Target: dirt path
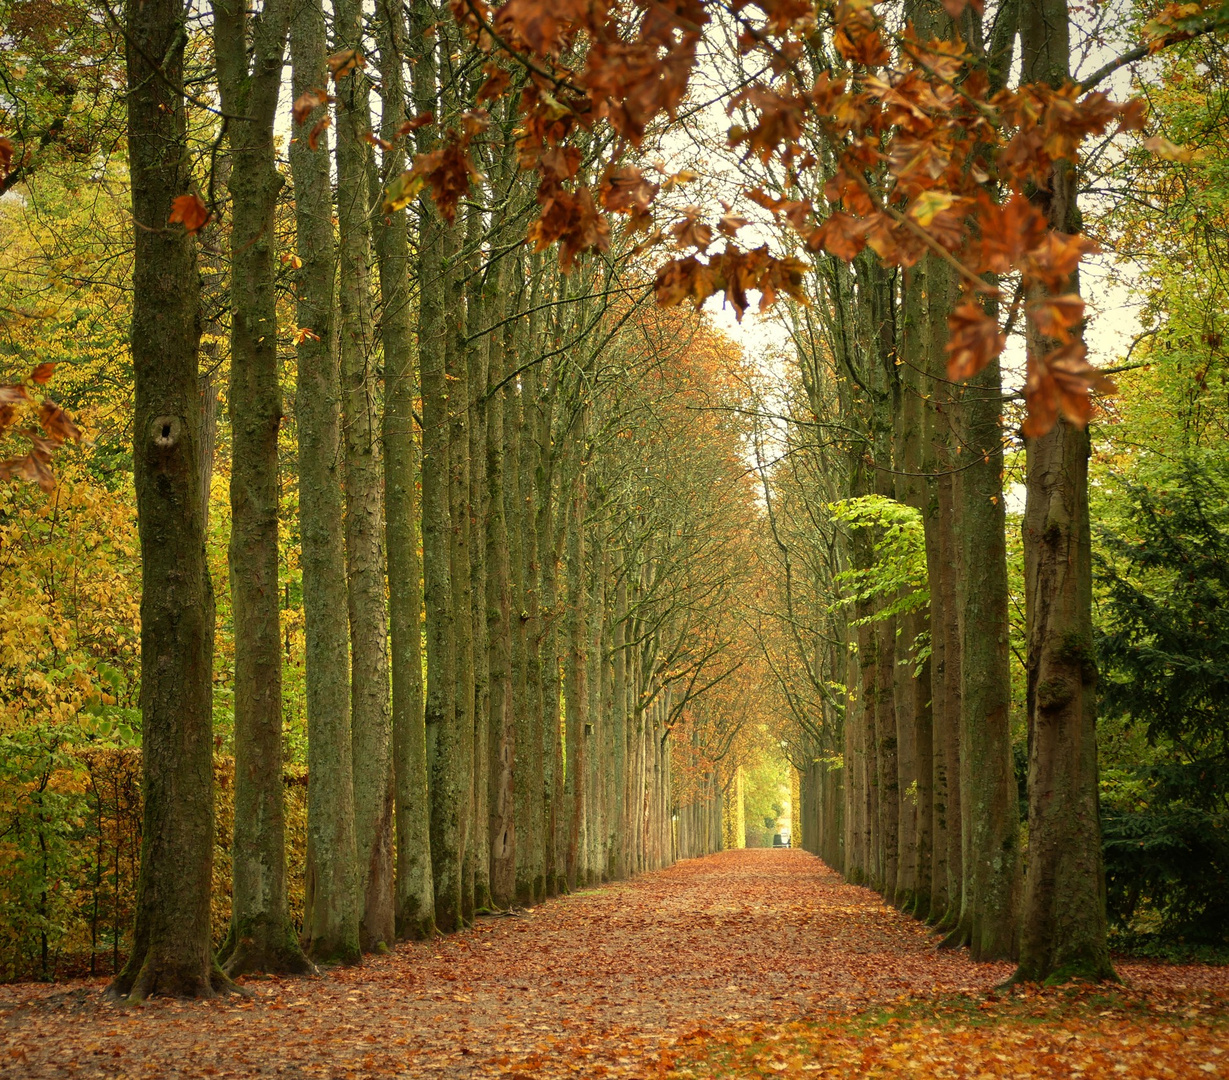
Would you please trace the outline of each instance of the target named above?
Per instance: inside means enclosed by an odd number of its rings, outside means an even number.
[[[795,850],[731,852],[686,862],[628,883],[577,893],[511,917],[484,918],[465,933],[429,944],[406,945],[357,969],[334,971],[315,979],[248,981],[251,998],[192,1003],[157,1002],[133,1010],[114,1007],[100,1000],[101,982],[0,987],[0,1077],[457,1077],[498,1075],[529,1078],[659,1075],[659,1049],[698,1030],[786,1020],[804,1013],[857,1010],[911,996],[988,990],[1011,972],[1004,964],[972,964],[963,953],[935,953],[933,935],[865,889],[849,886],[812,856]],[[1229,990],[1225,969],[1137,969],[1127,977],[1203,980],[1220,993]]]

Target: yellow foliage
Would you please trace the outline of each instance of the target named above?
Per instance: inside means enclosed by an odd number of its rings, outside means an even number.
[[[66,723],[87,703],[134,706],[139,648],[139,565],[135,516],[128,491],[111,492],[88,475],[81,462],[68,458],[61,465],[61,482],[51,494],[16,481],[0,486],[0,613],[0,732],[31,722]]]

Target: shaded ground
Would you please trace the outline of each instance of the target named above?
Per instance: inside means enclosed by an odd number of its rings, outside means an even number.
[[[517,1077],[858,1076],[1229,1076],[1229,969],[1138,964],[1119,967],[1130,988],[1113,996],[1042,994],[988,1002],[984,995],[1011,972],[1005,964],[974,964],[962,953],[936,953],[933,934],[798,850],[748,850],[695,859],[631,882],[578,893],[511,917],[485,918],[465,933],[431,943],[400,946],[394,954],[314,979],[248,981],[251,998],[192,1003],[156,1002],[126,1010],[101,1000],[102,981],[0,987],[0,1077]]]

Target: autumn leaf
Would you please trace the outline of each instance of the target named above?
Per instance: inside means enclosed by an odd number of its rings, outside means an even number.
[[[304,92],[294,101],[292,109],[293,119],[296,124],[303,124],[315,109],[334,100],[323,89],[315,88]]]
[[[931,225],[937,215],[952,206],[957,200],[956,196],[949,192],[936,190],[928,190],[919,194],[910,207],[908,213],[920,225],[924,227]]]
[[[675,246],[679,248],[693,248],[702,251],[712,243],[713,233],[712,227],[700,220],[701,210],[697,207],[688,207],[683,218],[668,230],[674,238]]]
[[[489,64],[483,69],[488,77],[480,88],[475,99],[478,103],[500,99],[510,87],[511,81],[511,74],[504,68]]]
[[[57,485],[46,454],[34,449],[24,457],[0,461],[0,481],[14,478],[21,479],[38,484],[41,489],[47,492],[53,491]]]
[[[488,111],[482,108],[474,108],[463,111],[460,117],[463,140],[467,142],[488,129],[491,117]]]
[[[425,186],[425,181],[421,174],[405,171],[391,182],[385,191],[382,204],[382,209],[385,214],[390,214],[402,209],[410,203]]]
[[[435,114],[431,111],[427,111],[403,122],[399,127],[397,132],[398,136],[404,136],[418,130],[423,127],[435,122]]]
[[[864,221],[846,213],[838,211],[832,214],[817,230],[814,237],[814,246],[821,246],[831,254],[847,262],[852,260],[865,246],[867,225]]]
[[[1041,335],[1066,343],[1071,340],[1070,330],[1082,321],[1085,308],[1084,300],[1077,294],[1045,297],[1031,305],[1030,314]]]
[[[569,180],[580,170],[582,155],[578,147],[570,146],[552,147],[543,153],[539,159],[539,170],[542,175],[557,181]]]
[[[44,430],[53,441],[58,444],[68,440],[79,442],[81,438],[81,433],[74,423],[69,413],[54,402],[46,398],[39,407],[39,420]]]
[[[28,391],[24,385],[18,384],[7,384],[5,385],[0,385],[0,404],[21,403],[31,401],[30,396]]]
[[[1052,291],[1058,291],[1069,286],[1070,280],[1084,255],[1095,252],[1099,249],[1094,242],[1079,234],[1068,235],[1049,229],[1038,244],[1023,254],[1019,260],[1027,274],[1033,281]]]
[[[338,81],[366,66],[366,58],[358,49],[343,49],[329,56],[326,62],[334,80]]]
[[[599,188],[599,201],[605,210],[617,213],[643,213],[647,211],[660,189],[658,185],[647,180],[639,169],[631,166],[608,170]]]
[[[173,200],[169,223],[182,223],[187,233],[195,234],[207,223],[210,218],[209,212],[204,203],[197,194],[193,193],[179,196]]]
[[[680,259],[675,259],[659,267],[656,275],[655,292],[658,304],[665,307],[673,306],[689,299],[698,306],[716,291],[715,279],[712,267],[697,260],[693,254]]]
[[[44,362],[36,366],[32,371],[30,377],[32,382],[39,385],[44,385],[50,380],[56,367],[56,362]]]
[[[1144,141],[1143,146],[1163,160],[1184,163],[1189,163],[1201,156],[1201,151],[1193,150],[1187,147],[1177,145],[1159,134],[1151,137]]]
[[[997,318],[990,315],[978,304],[972,301],[966,301],[956,307],[948,319],[949,339],[946,348],[948,359],[948,378],[954,381],[966,380],[980,372],[992,358],[1000,354],[1006,344],[1006,337],[1000,332]]]
[[[6,176],[10,170],[13,156],[13,143],[6,137],[0,137],[0,176]]]
[[[331,125],[331,119],[328,115],[324,115],[313,127],[308,138],[308,145],[310,149],[314,151],[318,149],[321,136],[326,129]]]

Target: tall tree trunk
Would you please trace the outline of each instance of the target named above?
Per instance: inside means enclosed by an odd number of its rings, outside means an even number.
[[[383,424],[385,528],[388,578],[392,699],[392,730],[396,833],[395,931],[398,938],[423,939],[434,934],[434,903],[430,848],[430,808],[427,775],[420,623],[422,591],[415,498],[417,457],[414,436],[415,375],[410,312],[408,222],[405,214],[378,216],[374,233],[381,294],[380,334],[384,352],[385,392]],[[395,177],[405,169],[405,156],[398,133],[405,111],[404,61],[406,44],[403,9],[381,3],[376,10],[376,30],[380,59],[382,92],[381,135],[392,147],[384,152],[384,176]]]
[[[563,869],[568,889],[575,889],[580,875],[580,883],[584,885],[588,862],[584,845],[587,839],[586,821],[588,788],[587,731],[591,726],[588,685],[586,564],[584,538],[584,483],[582,475],[574,479],[572,496],[567,507],[567,643],[565,662],[566,771],[565,781],[566,855]]]
[[[894,655],[897,742],[898,874],[895,902],[906,911],[917,912],[922,864],[929,856],[929,791],[930,781],[928,693],[919,693],[919,680],[915,672],[914,645],[926,622],[924,611],[899,615]],[[923,397],[924,343],[928,335],[918,272],[906,272],[902,293],[902,334],[897,403],[894,411],[893,454],[895,466],[895,496],[898,501],[924,512],[925,490],[922,468],[925,415]]]
[[[962,444],[971,458],[956,476],[959,489],[961,681],[961,749],[965,771],[962,799],[969,827],[964,868],[970,952],[974,960],[1011,959],[1017,954],[1021,873],[1018,802],[1013,770],[1010,728],[1010,687],[1008,600],[1004,504],[1002,489],[1001,377],[996,359],[963,390],[961,405]]]
[[[505,469],[508,459],[505,438],[505,419],[512,390],[506,387],[492,393],[506,375],[511,334],[501,333],[492,345],[488,370],[486,462],[487,503],[486,534],[486,606],[489,649],[488,736],[488,803],[490,846],[490,876],[492,904],[505,909],[515,901],[516,839],[514,808],[513,769],[516,746],[513,707],[512,619],[510,565],[512,559],[505,510]],[[501,273],[501,281],[511,276]]]
[[[611,772],[615,781],[610,813],[612,846],[609,862],[609,875],[612,880],[620,880],[628,876],[626,839],[627,803],[629,796],[627,783],[628,713],[628,656],[627,635],[628,609],[627,554],[625,550],[616,580],[611,632],[612,642],[612,708],[611,712],[612,742]]]
[[[605,879],[607,863],[607,818],[609,802],[610,754],[610,715],[607,706],[610,684],[610,670],[604,654],[607,601],[607,585],[610,569],[610,556],[601,525],[591,546],[588,645],[588,723],[585,734],[588,769],[586,780],[587,835],[588,843],[586,885],[598,883]]]
[[[473,910],[490,911],[492,904],[490,881],[491,838],[490,834],[488,773],[489,765],[490,653],[487,605],[487,523],[490,511],[486,478],[488,406],[486,397],[491,347],[488,306],[490,286],[486,278],[497,276],[492,267],[483,272],[480,243],[481,215],[476,206],[469,208],[468,229],[473,252],[467,309],[470,463],[471,540],[471,618],[474,661],[474,707],[472,727],[471,778],[472,805],[467,856],[473,868]]]
[[[1027,697],[1029,732],[1029,846],[1017,980],[1115,979],[1107,945],[1106,902],[1099,815],[1096,731],[1096,669],[1091,616],[1091,555],[1087,468],[1090,445],[1088,432],[1061,418],[1048,434],[1028,439],[1024,536],[1028,634]],[[1020,0],[1023,78],[1059,87],[1070,81],[1069,16],[1066,0]],[[1066,234],[1080,231],[1074,162],[1059,161],[1047,186],[1033,196],[1045,209],[1051,227]],[[1034,356],[1051,347],[1031,327],[1027,346]],[[1063,292],[1078,291],[1078,278]]]
[[[298,273],[298,325],[309,332],[297,345],[296,415],[299,438],[299,493],[305,628],[306,703],[308,727],[308,841],[303,938],[308,955],[319,961],[358,962],[361,907],[355,844],[349,692],[348,638],[344,541],[339,525],[343,518],[340,417],[340,378],[335,351],[334,280],[336,267],[327,133],[322,133],[316,152],[301,137],[291,142],[289,151],[295,191],[297,251],[302,263]],[[319,0],[296,7],[290,29],[294,97],[326,84],[324,15]]]
[[[950,420],[951,399],[946,380],[947,315],[951,309],[952,286],[950,271],[930,256],[920,263],[918,272],[924,274],[927,327],[925,365],[929,386],[923,470],[928,476],[924,523],[930,596],[932,736],[932,843],[930,920],[943,929],[954,930],[960,915],[962,867],[959,734],[961,662],[955,590],[956,558],[953,525],[954,499],[952,470],[955,466]]]
[[[337,82],[337,205],[339,225],[340,346],[345,474],[345,536],[351,668],[351,727],[356,845],[362,910],[359,945],[366,951],[385,951],[395,939],[393,865],[393,774],[385,596],[379,410],[373,348],[373,317],[371,307],[371,163],[369,90],[365,74],[359,71]],[[335,48],[360,48],[362,35],[361,5],[354,0],[339,0],[335,5]]]
[[[418,245],[420,383],[423,407],[422,524],[427,674],[425,714],[431,806],[430,839],[437,928],[447,933],[461,928],[461,860],[463,852],[461,801],[463,797],[462,744],[458,725],[456,632],[453,598],[451,483],[450,392],[446,368],[448,328],[446,318],[448,255],[445,226],[428,195],[419,200],[420,219]],[[413,51],[412,78],[415,109],[418,114],[438,111],[437,26],[442,14],[432,0],[415,0],[411,7],[409,42]],[[421,154],[434,148],[431,124],[418,131],[418,149]]]
[[[558,370],[543,363],[532,410],[532,430],[537,443],[535,459],[536,521],[540,605],[539,632],[539,671],[541,702],[540,731],[543,772],[541,803],[544,860],[543,867],[546,895],[555,895],[564,890],[564,835],[561,825],[563,794],[563,761],[561,731],[560,630],[557,616],[558,596],[558,569],[561,562],[563,534],[557,527],[555,469],[556,463],[553,433],[553,404],[558,392]]]
[[[441,930],[457,930],[472,921],[474,908],[473,867],[466,859],[472,821],[475,690],[473,595],[471,573],[471,542],[473,529],[470,481],[470,414],[465,302],[459,231],[451,229],[445,250],[448,263],[446,274],[447,321],[446,369],[449,427],[449,495],[451,520],[450,543],[451,595],[455,667],[456,783],[457,787],[458,841],[456,855],[461,907],[454,912],[436,909]]]
[[[132,353],[135,378],[134,467],[142,561],[141,672],[143,830],[133,946],[127,963],[110,988],[113,995],[136,1000],[155,995],[212,996],[217,976],[211,960],[210,899],[214,819],[212,771],[212,660],[214,601],[205,555],[200,468],[200,413],[198,393],[199,291],[195,242],[178,226],[168,225],[173,199],[188,192],[189,176],[183,84],[186,11],[178,0],[129,0],[125,8],[129,148],[134,230]]]
[[[303,972],[309,967],[290,924],[285,880],[278,530],[278,432],[283,411],[278,378],[274,213],[283,180],[276,168],[273,131],[290,15],[289,4],[279,0],[266,4],[260,19],[250,21],[239,0],[220,0],[215,7],[215,50],[223,110],[242,119],[226,121],[232,161],[227,184],[232,198],[231,263],[231,355],[230,404],[233,447],[230,491],[232,516],[229,561],[235,637],[234,718],[235,760],[232,921],[219,958],[230,976],[251,971]]]
[[[514,894],[517,902],[534,903],[532,849],[535,839],[531,817],[530,778],[532,759],[528,656],[530,587],[527,571],[530,541],[526,503],[528,496],[523,484],[522,454],[523,392],[514,380],[504,390],[504,481],[506,529],[509,547],[510,594],[512,612],[511,643],[512,700],[511,711],[513,754],[513,826]],[[508,340],[517,346],[506,353],[510,362],[519,362],[521,335],[514,332]]]
[[[544,775],[541,640],[541,582],[536,503],[541,496],[535,482],[538,447],[533,421],[538,390],[538,370],[533,366],[522,376],[518,438],[522,552],[522,619],[524,626],[525,709],[518,715],[517,740],[517,894],[522,903],[535,903],[546,897],[545,844],[543,801]]]

